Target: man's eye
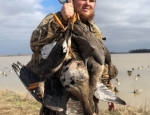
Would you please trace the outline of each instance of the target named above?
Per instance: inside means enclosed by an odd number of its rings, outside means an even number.
[[[96,2],[96,0],[90,0],[90,2]]]
[[[96,2],[96,0],[89,0],[89,2]],[[83,1],[88,1],[86,0],[80,0]]]

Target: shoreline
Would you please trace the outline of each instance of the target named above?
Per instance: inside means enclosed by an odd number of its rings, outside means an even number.
[[[150,53],[150,52],[110,52],[110,54],[143,54]],[[32,54],[19,54],[21,55],[13,54],[8,55],[10,54],[6,55],[0,55],[0,57],[5,57],[18,56],[32,56]]]
[[[8,57],[21,56],[31,56],[33,54],[25,54],[23,55],[0,55],[0,57]]]

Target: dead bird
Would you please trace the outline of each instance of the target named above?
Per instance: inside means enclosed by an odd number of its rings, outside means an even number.
[[[109,64],[110,70],[109,68],[110,78],[111,78],[117,75],[118,71],[115,70],[117,70],[111,62],[111,59],[110,54],[104,44],[100,43],[95,36],[91,33],[78,22],[76,21],[74,25],[72,40],[78,47],[79,52],[83,61],[75,61],[71,62],[69,66],[65,65],[62,72],[61,79],[63,86],[67,88],[68,92],[69,91],[77,97],[83,104],[85,115],[87,114],[91,114],[93,112],[90,112],[91,110],[90,106],[93,105],[93,94],[96,87],[97,82],[101,75],[103,71],[104,67],[104,63],[106,62]],[[90,56],[100,67],[99,72],[101,71],[101,74],[97,75],[98,76],[89,77],[87,69],[87,62],[88,64],[91,60]],[[72,71],[72,73],[70,68],[74,68]],[[98,73],[96,72],[92,73],[94,74]],[[90,82],[89,84],[89,80],[90,78]],[[91,80],[92,78],[93,82]],[[105,57],[106,55],[106,59]]]
[[[84,114],[85,115],[92,115],[92,114],[96,108],[96,106],[93,106],[93,103],[96,103],[91,101],[93,101],[93,95],[96,96],[97,99],[100,99],[104,101],[117,103],[120,104],[126,104],[123,100],[114,95],[103,83],[99,83],[98,81],[100,76],[99,75],[100,72],[101,75],[103,71],[100,68],[99,64],[97,64],[96,64],[97,62],[96,62],[91,58],[90,57],[91,61],[90,62],[94,65],[99,66],[97,67],[92,68],[92,70],[90,70],[94,72],[89,72],[89,75],[85,66],[84,65],[83,61],[74,61],[63,67],[61,75],[61,81],[64,87],[70,92],[78,98],[83,106]],[[90,88],[91,86],[92,88],[92,89]],[[99,73],[98,72],[96,71],[99,71]],[[96,68],[97,70],[95,70]],[[89,76],[90,74],[90,78]]]
[[[70,20],[68,24],[68,28],[64,30],[65,32],[58,38],[57,39],[56,43],[52,49],[51,49],[50,53],[47,58],[45,62],[44,61],[44,65],[43,67],[39,69],[38,74],[42,76],[40,76],[41,79],[39,83],[38,82],[39,92],[39,96],[44,97],[44,83],[48,78],[53,76],[53,74],[57,72],[62,66],[65,61],[67,60],[69,52],[74,56],[71,49],[71,45],[72,29],[74,28],[72,28],[75,16],[76,15],[74,15],[71,20]],[[32,89],[32,86],[38,85],[36,84],[32,84],[28,87],[31,89]],[[55,15],[54,16],[57,20],[57,16]],[[59,24],[59,19],[58,22]]]
[[[78,46],[81,54],[81,56],[83,59],[85,63],[86,66],[86,64],[88,59],[91,55],[93,57],[95,61],[101,65],[104,65],[104,63],[108,64],[109,72],[110,79],[115,78],[117,76],[118,72],[117,68],[114,66],[112,62],[110,53],[105,45],[101,42],[85,27],[84,26],[81,22],[77,21],[76,20],[74,27],[74,29],[73,34],[74,32],[76,36],[72,36],[74,37],[72,38]]]
[[[88,88],[90,87],[89,82],[89,76],[87,70],[87,64],[89,60],[89,56],[90,58],[92,56],[97,63],[102,66],[102,70],[104,69],[104,65],[105,61],[109,66],[109,69],[110,79],[114,76],[118,75],[117,74],[117,70],[113,64],[112,65],[110,54],[104,44],[98,41],[97,38],[94,37],[92,33],[85,29],[81,26],[81,32],[79,33],[77,28],[76,23],[75,23],[73,31],[73,34],[77,34],[77,39],[71,38],[70,35],[70,31],[72,31],[70,26],[68,28],[64,37],[65,38],[60,38],[59,40],[53,48],[50,53],[48,57],[45,65],[43,69],[42,74],[41,81],[44,81],[39,83],[39,87],[44,88],[44,82],[47,78],[45,74],[50,74],[48,75],[49,77],[51,76],[60,69],[61,66],[63,65],[67,58],[69,53],[69,48],[67,47],[64,48],[67,49],[67,52],[63,53],[64,49],[62,44],[67,44],[69,43],[71,39],[78,44],[80,44],[79,47],[79,51],[84,62],[84,64],[80,63],[73,63],[78,69],[81,67],[81,72],[82,70],[84,74],[78,75],[84,78],[85,78],[83,83],[83,79],[78,79],[77,81],[79,82],[75,82],[74,79],[69,86],[68,92],[69,91],[73,94],[78,97],[83,104],[85,115],[89,115],[94,112],[90,106],[92,102],[94,89],[96,87],[96,83],[91,83],[95,86],[92,86],[92,88]],[[82,33],[88,33],[87,36],[82,36]],[[39,89],[42,91],[41,94],[44,92],[44,89]],[[68,40],[66,43],[65,40]],[[82,66],[83,64],[84,66],[83,68]],[[84,94],[86,94],[86,98],[85,96]],[[74,77],[70,78],[73,79],[73,78]],[[107,57],[109,58],[104,58]],[[90,92],[91,94],[88,93]],[[89,98],[90,96],[90,100]]]

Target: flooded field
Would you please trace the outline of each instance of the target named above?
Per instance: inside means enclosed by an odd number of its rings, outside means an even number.
[[[116,94],[121,98],[124,99],[128,105],[139,106],[143,104],[150,104],[150,89],[149,91],[150,83],[150,54],[146,53],[144,54],[112,54],[112,58],[114,65],[118,68],[119,72],[118,76],[119,82],[116,81],[116,79],[113,79],[114,88],[115,87],[120,91]],[[25,65],[30,61],[31,57],[30,55],[28,56],[12,56],[0,57],[0,89],[6,89],[14,90],[20,92],[27,92],[23,85],[17,76],[13,70],[12,72],[12,66],[11,68],[12,63],[16,63],[18,61]],[[134,89],[138,89],[142,90],[142,92],[138,94],[135,95],[133,92],[134,92]],[[101,102],[101,104],[105,106],[100,106],[106,108],[107,106],[106,102]],[[131,71],[133,73],[130,75],[128,75],[127,71]],[[2,74],[2,72],[4,72],[7,74]]]

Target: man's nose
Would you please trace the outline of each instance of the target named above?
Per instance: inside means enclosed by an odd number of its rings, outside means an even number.
[[[88,0],[86,0],[85,3],[87,5],[89,5],[90,1]]]

